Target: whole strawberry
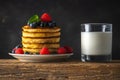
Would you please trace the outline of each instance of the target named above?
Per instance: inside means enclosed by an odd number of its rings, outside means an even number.
[[[57,50],[58,54],[65,54],[66,53],[66,49],[63,47],[58,48],[58,52]]]
[[[46,55],[50,54],[50,52],[48,48],[47,47],[43,47],[40,51],[41,56],[42,55]]]

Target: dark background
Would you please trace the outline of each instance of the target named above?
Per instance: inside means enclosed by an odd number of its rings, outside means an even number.
[[[103,23],[112,23],[113,25],[113,50],[112,48],[113,59],[120,59],[120,34],[119,36],[120,30],[120,7],[120,3],[115,0],[111,1],[113,0],[0,0],[0,58],[14,58],[8,55],[8,54],[11,50],[13,48],[18,44],[21,42],[21,30],[22,26],[26,24],[29,17],[35,14],[41,15],[42,13],[47,12],[48,12],[57,23],[62,29],[61,34],[62,32],[61,41],[61,46],[66,45],[72,46],[74,50],[74,54],[73,58],[78,59],[80,59],[80,24],[83,23],[90,23],[94,22]]]

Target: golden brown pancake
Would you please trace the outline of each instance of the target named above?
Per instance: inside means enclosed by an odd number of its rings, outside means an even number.
[[[60,37],[56,37],[46,38],[34,38],[26,37],[22,37],[22,42],[25,43],[59,43],[60,41]]]
[[[52,32],[54,33],[48,32],[37,33],[25,32],[23,30],[22,35],[24,37],[55,37],[60,36],[60,32]]]
[[[45,28],[40,27],[36,28],[32,28],[26,25],[25,27],[24,25],[23,29],[22,27],[23,31],[28,32],[51,32],[49,33],[54,32],[59,32],[60,30],[60,28],[58,27],[49,28],[43,27]]]
[[[45,47],[50,48],[59,48],[60,46],[60,44],[59,43],[53,44],[35,44],[31,43],[33,44],[26,43],[22,43],[23,45],[23,47],[28,48],[34,48],[32,49],[37,48],[41,48]]]

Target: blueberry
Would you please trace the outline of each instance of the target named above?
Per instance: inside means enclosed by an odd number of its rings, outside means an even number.
[[[31,23],[28,23],[28,25],[32,28],[37,28],[35,27],[40,26],[41,22],[35,22]]]
[[[31,23],[28,25],[32,28],[36,28],[38,24],[39,23],[34,22],[32,23]]]
[[[31,54],[29,52],[25,52],[24,54]]]
[[[49,22],[48,25],[49,27],[53,27],[53,23],[51,22]]]
[[[48,26],[48,22],[41,22],[40,25],[42,27],[47,27]]]
[[[48,23],[50,25],[48,26],[52,28],[56,26],[56,22],[54,21],[52,21]]]
[[[42,27],[44,27],[44,22],[41,22],[40,25]]]
[[[55,21],[52,21],[52,26],[56,27],[57,26]]]
[[[37,26],[40,26],[41,22],[37,22]]]

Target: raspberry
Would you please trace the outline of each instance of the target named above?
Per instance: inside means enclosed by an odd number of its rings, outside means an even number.
[[[40,54],[43,55],[50,54],[50,52],[48,48],[45,47],[40,50]]]
[[[41,17],[41,21],[45,22],[49,22],[52,21],[51,18],[48,13],[44,13]]]
[[[64,46],[64,48],[65,48],[67,53],[72,53],[73,51],[73,49],[72,48],[68,46]]]
[[[59,53],[57,54],[65,54],[66,53],[66,49],[64,47],[60,47],[57,52]]]
[[[15,53],[16,48],[14,48],[13,50],[12,48],[12,53]]]
[[[15,51],[16,54],[24,54],[24,52],[22,48],[17,48]]]

